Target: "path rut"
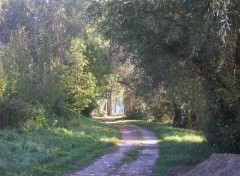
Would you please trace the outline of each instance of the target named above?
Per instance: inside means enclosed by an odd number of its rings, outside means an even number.
[[[124,123],[116,122],[110,122],[118,127],[122,135],[121,139],[117,146],[118,148],[113,152],[105,155],[101,157],[92,164],[80,171],[73,173],[67,176],[152,176],[153,172],[153,168],[159,155],[159,142],[156,136],[151,132],[147,129],[132,125],[128,125]],[[126,160],[126,154],[132,151],[132,152],[137,151],[137,155],[132,161],[130,157],[130,159]]]

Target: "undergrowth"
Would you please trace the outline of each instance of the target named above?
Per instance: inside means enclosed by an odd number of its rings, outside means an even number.
[[[117,142],[120,135],[117,129],[101,123],[95,120],[87,118],[81,118],[79,122],[78,120],[74,118],[70,120],[64,119],[53,120],[51,125],[46,128],[30,128],[8,129],[0,130],[0,175],[12,176],[51,175],[61,175],[66,172],[84,167],[87,164],[95,158],[101,155]]]
[[[172,176],[170,169],[175,166],[182,165],[195,165],[201,162],[209,157],[215,150],[209,146],[201,133],[195,132],[195,131],[177,128],[162,124],[154,122],[138,121],[130,121],[130,123],[144,127],[149,129],[155,133],[160,140],[160,156],[156,164],[154,175],[159,176]]]

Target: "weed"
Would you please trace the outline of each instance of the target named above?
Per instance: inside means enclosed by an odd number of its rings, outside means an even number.
[[[120,166],[121,165],[128,163],[132,161],[137,160],[138,157],[140,153],[139,151],[141,150],[141,147],[137,147],[137,148],[126,152],[124,155],[125,156],[121,159],[120,164],[121,162]]]
[[[120,163],[115,164],[114,169],[112,171],[111,170],[109,174],[112,175],[122,167],[120,166],[124,166],[122,165],[127,164],[131,162],[132,161],[133,161],[137,160],[138,156],[139,158],[140,150],[142,150],[142,147],[137,147],[137,148],[130,150],[124,153],[124,155],[119,162]]]

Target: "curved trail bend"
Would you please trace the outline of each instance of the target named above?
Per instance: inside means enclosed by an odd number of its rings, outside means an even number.
[[[117,150],[112,153],[107,154],[101,157],[92,164],[80,171],[73,173],[67,176],[152,176],[153,168],[159,155],[159,142],[156,136],[151,132],[147,129],[132,125],[128,125],[124,123],[118,122],[106,122],[117,126],[122,134],[122,137],[120,141],[117,146]]]

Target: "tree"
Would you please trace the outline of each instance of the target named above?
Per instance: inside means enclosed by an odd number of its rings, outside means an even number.
[[[84,54],[85,49],[86,51],[86,47],[83,40],[79,38],[75,38],[72,42],[69,53],[67,55],[67,62],[65,66],[64,67],[63,76],[63,80],[62,85],[64,86],[66,96],[64,101],[66,104],[66,106],[73,110],[77,111],[81,111],[89,105],[94,99],[96,95],[96,80],[93,74],[92,73],[87,71],[86,68],[89,63],[87,60],[86,56]]]
[[[62,1],[54,0],[50,1],[42,0],[24,0],[20,1],[12,0],[1,1],[0,16],[0,39],[1,43],[0,48],[0,59],[2,67],[1,78],[3,78],[3,83],[0,87],[1,91],[0,96],[3,94],[4,102],[10,101],[17,99],[17,102],[24,102],[21,104],[40,104],[46,109],[49,116],[67,116],[66,112],[72,111],[77,112],[92,111],[98,98],[105,96],[107,87],[108,63],[105,48],[101,45],[101,41],[100,37],[94,38],[100,34],[91,32],[91,26],[87,25],[88,18],[84,14],[89,2],[83,1]]]
[[[158,86],[163,86],[166,91],[166,95],[171,102],[175,113],[174,121],[178,120],[181,125],[185,121],[187,116],[187,121],[197,118],[199,128],[203,124],[208,126],[205,130],[208,141],[218,147],[224,149],[235,150],[239,148],[238,126],[238,96],[239,92],[238,85],[239,80],[238,76],[239,42],[239,2],[235,0],[231,1],[220,1],[216,0],[194,1],[130,1],[122,0],[120,1],[109,1],[97,2],[98,14],[103,15],[96,20],[96,24],[101,26],[101,31],[107,39],[111,40],[111,45],[117,45],[122,47],[125,53],[133,52],[137,55],[133,61],[137,67],[143,69],[147,79],[144,80],[149,84],[145,92],[153,92]],[[142,83],[139,87],[143,87]],[[222,143],[226,144],[224,147]]]

